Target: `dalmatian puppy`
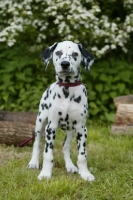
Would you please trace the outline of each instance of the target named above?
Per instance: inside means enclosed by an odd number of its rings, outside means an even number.
[[[86,86],[82,84],[80,74],[81,70],[80,63],[88,71],[94,60],[94,56],[80,44],[77,44],[70,41],[63,41],[65,42],[55,43],[44,51],[41,56],[47,68],[49,63],[52,58],[55,69],[56,77],[56,82],[51,85],[44,93],[41,100],[40,99],[39,112],[36,121],[35,136],[35,140],[33,148],[32,157],[28,165],[28,168],[39,169],[39,156],[41,144],[41,136],[45,126],[45,143],[43,165],[42,170],[37,178],[40,180],[43,178],[50,178],[52,174],[53,160],[53,149],[56,132],[58,126],[66,132],[66,137],[63,146],[63,151],[65,163],[66,168],[67,172],[71,172],[73,173],[78,172],[84,180],[93,181],[94,177],[90,172],[87,166],[86,153],[86,146],[87,132],[86,123],[88,106]],[[77,168],[73,163],[70,156],[70,151],[71,143],[74,133],[76,133],[78,153]]]

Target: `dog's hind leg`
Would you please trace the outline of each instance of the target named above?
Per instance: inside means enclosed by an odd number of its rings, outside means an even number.
[[[40,112],[39,113],[36,120],[35,136],[34,146],[33,144],[33,146],[32,157],[28,165],[28,168],[37,169],[39,168],[39,157],[41,146],[41,142],[42,132],[43,132],[45,127],[47,123],[47,119],[48,113],[47,113],[48,111],[46,110],[44,110]]]
[[[67,172],[71,172],[74,173],[78,171],[77,167],[74,165],[72,161],[70,156],[70,152],[71,144],[74,133],[74,131],[66,131],[66,136],[63,146],[63,151],[65,163],[66,168]]]

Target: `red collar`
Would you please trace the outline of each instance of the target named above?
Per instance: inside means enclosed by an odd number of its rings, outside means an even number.
[[[67,83],[59,82],[57,83],[61,86],[73,87],[77,86],[82,85],[82,82],[80,81],[73,83]]]

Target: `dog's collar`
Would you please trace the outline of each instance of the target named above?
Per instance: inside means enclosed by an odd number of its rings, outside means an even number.
[[[82,82],[80,81],[73,83],[68,83],[58,82],[58,83],[60,86],[73,87],[77,86],[82,85]]]

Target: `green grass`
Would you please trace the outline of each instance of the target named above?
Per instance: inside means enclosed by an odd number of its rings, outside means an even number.
[[[0,200],[126,200],[133,200],[133,140],[132,136],[110,136],[110,127],[103,125],[97,125],[91,124],[88,128],[88,140],[87,144],[88,160],[88,164],[90,171],[94,174],[96,178],[94,182],[89,182],[82,180],[78,174],[71,174],[66,172],[64,165],[62,150],[62,145],[64,137],[63,131],[58,131],[55,143],[54,150],[54,164],[52,178],[48,180],[45,179],[41,181],[36,180],[40,170],[31,170],[26,168],[31,156],[32,149],[31,147],[15,148],[13,146],[9,147],[2,145],[0,147]],[[77,157],[77,153],[76,142],[75,137],[72,144],[72,158],[76,165]],[[42,155],[41,157],[41,164],[42,162]]]

